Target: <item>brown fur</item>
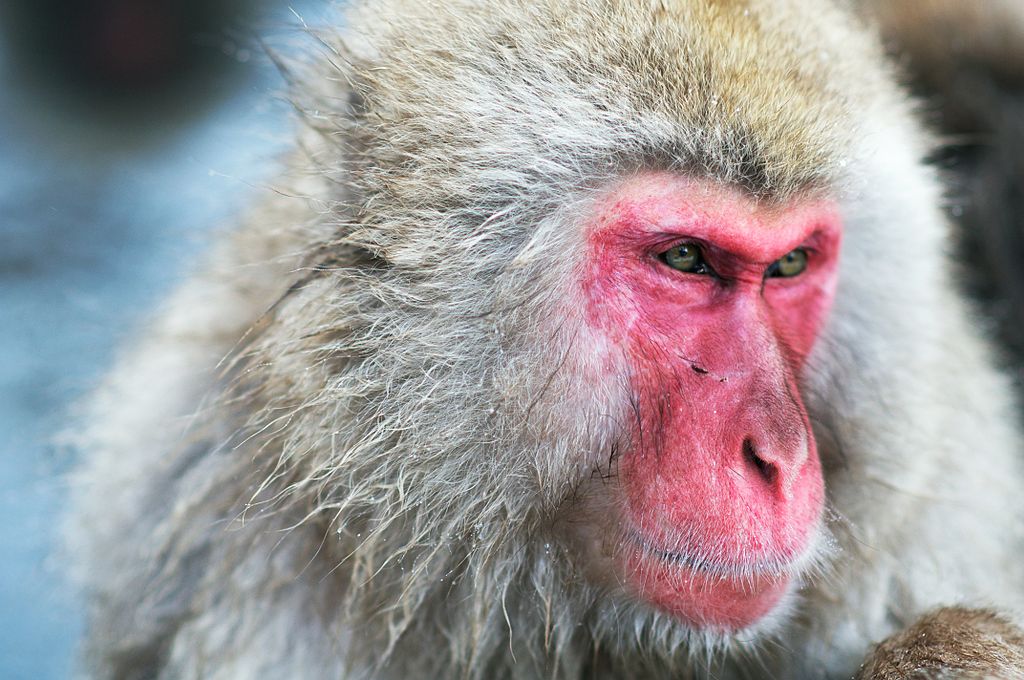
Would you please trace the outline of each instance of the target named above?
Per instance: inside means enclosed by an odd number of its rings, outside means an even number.
[[[912,626],[889,638],[877,647],[856,676],[856,680],[938,680],[945,678],[964,680],[1019,680],[1024,677],[1024,632],[1005,617],[990,610],[941,609],[923,617]]]
[[[1014,0],[986,0],[979,2],[964,2],[960,0],[864,0],[868,16],[879,24],[882,35],[893,51],[909,61],[913,68],[937,88],[964,68],[979,68],[1001,79],[1020,82],[1024,75],[1024,5]]]

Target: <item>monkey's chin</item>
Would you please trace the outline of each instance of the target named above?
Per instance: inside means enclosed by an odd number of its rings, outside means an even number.
[[[794,576],[786,571],[754,568],[702,568],[691,566],[681,559],[638,549],[626,556],[627,571],[639,597],[660,610],[682,621],[692,628],[724,633],[734,633],[755,626],[778,607],[791,587]]]

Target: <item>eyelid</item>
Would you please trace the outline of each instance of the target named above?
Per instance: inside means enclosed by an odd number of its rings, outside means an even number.
[[[651,247],[656,253],[660,254],[683,245],[691,244],[696,246],[700,249],[702,253],[707,253],[710,247],[707,241],[698,237],[690,236],[681,236],[678,234],[661,234],[659,238],[651,243]]]
[[[765,264],[766,267],[770,267],[781,261],[786,256],[795,251],[800,250],[804,251],[808,258],[808,264],[814,258],[818,256],[821,252],[819,249],[809,245],[797,245],[782,255],[777,259]]]

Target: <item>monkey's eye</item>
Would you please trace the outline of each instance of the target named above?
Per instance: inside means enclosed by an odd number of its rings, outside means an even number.
[[[766,277],[781,277],[785,278],[798,276],[806,270],[808,262],[808,255],[806,250],[799,248],[790,252],[769,266],[766,272]]]
[[[661,254],[661,258],[668,266],[681,272],[697,274],[712,274],[711,269],[704,260],[701,250],[695,243],[682,243]]]

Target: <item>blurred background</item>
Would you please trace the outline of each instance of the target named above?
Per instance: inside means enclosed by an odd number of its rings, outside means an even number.
[[[255,35],[279,49],[302,42],[300,22],[323,23],[329,1],[231,0],[37,0],[33,3],[0,3],[0,472],[0,679],[50,680],[72,677],[82,614],[54,549],[66,491],[62,477],[73,456],[56,444],[71,407],[97,382],[118,348],[143,323],[156,302],[186,273],[216,229],[230,227],[232,215],[270,180],[292,125],[282,81]]]

